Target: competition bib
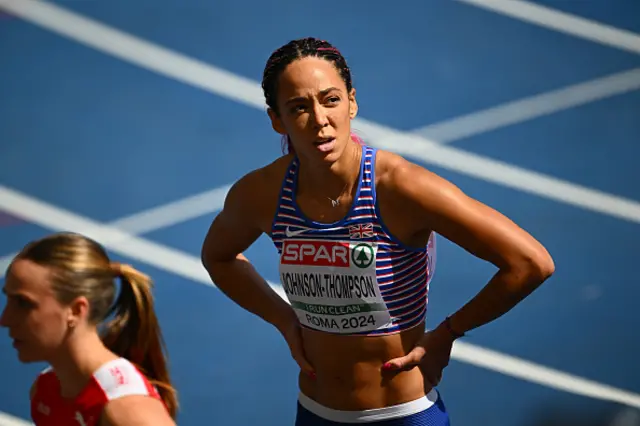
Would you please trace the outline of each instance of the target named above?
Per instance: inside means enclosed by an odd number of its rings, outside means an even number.
[[[310,328],[333,333],[348,334],[371,331],[387,327],[391,324],[391,318],[380,292],[376,275],[376,258],[378,247],[376,243],[356,241],[296,240],[291,239],[283,242],[279,271],[281,282],[288,298],[301,323]]]

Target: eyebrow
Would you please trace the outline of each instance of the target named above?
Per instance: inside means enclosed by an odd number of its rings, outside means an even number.
[[[336,87],[331,87],[320,91],[320,96],[324,96],[333,91],[337,91],[341,90]],[[297,97],[287,100],[285,104],[287,105],[291,103],[307,100],[303,97]]]
[[[7,292],[6,286],[3,286],[1,291],[2,291],[3,294],[10,297],[24,297],[30,299],[32,298],[27,294],[20,291],[16,292]]]
[[[5,286],[2,287],[2,292],[5,296],[9,297],[14,296],[16,296],[16,293],[13,293],[7,292],[7,290]]]
[[[39,305],[39,303],[36,298],[28,293],[19,292],[13,293],[7,293],[6,289],[3,286],[2,290],[2,294],[3,293],[6,295],[7,299],[20,300],[25,301],[35,307]]]

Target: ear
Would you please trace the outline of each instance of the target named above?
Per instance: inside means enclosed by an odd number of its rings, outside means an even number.
[[[274,131],[282,135],[286,135],[287,133],[282,122],[282,121],[278,115],[273,109],[269,108],[268,107],[267,112],[271,121],[272,127]]]
[[[356,99],[356,92],[355,88],[352,88],[349,94],[349,110],[350,118],[353,119],[355,118],[358,112],[358,105]]]
[[[73,300],[69,306],[69,309],[67,319],[67,323],[70,328],[75,328],[79,324],[88,321],[90,313],[90,305],[88,300],[85,296],[80,296]]]

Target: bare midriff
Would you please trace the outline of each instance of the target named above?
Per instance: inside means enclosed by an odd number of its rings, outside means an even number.
[[[383,364],[394,358],[404,356],[412,350],[424,333],[424,323],[413,328],[396,334],[381,336],[351,336],[326,333],[303,328],[302,333],[306,355],[316,373],[316,379],[311,378],[304,374],[300,375],[299,384],[301,392],[308,397],[326,407],[337,410],[357,411],[391,406],[419,399],[431,389],[425,389],[424,380],[419,368],[415,367],[407,370],[390,372],[383,370]]]

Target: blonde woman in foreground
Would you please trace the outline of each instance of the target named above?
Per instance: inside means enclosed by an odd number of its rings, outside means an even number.
[[[150,279],[130,266],[111,262],[105,250],[96,242],[82,235],[71,233],[57,233],[30,243],[15,257],[8,269],[3,291],[8,301],[0,319],[0,325],[7,328],[20,362],[46,362],[51,366],[39,374],[31,388],[31,416],[36,426],[72,425],[85,426],[166,426],[173,425],[178,406],[176,392],[172,385],[166,364],[162,335],[155,312]],[[121,289],[117,297],[116,279],[121,281]]]

